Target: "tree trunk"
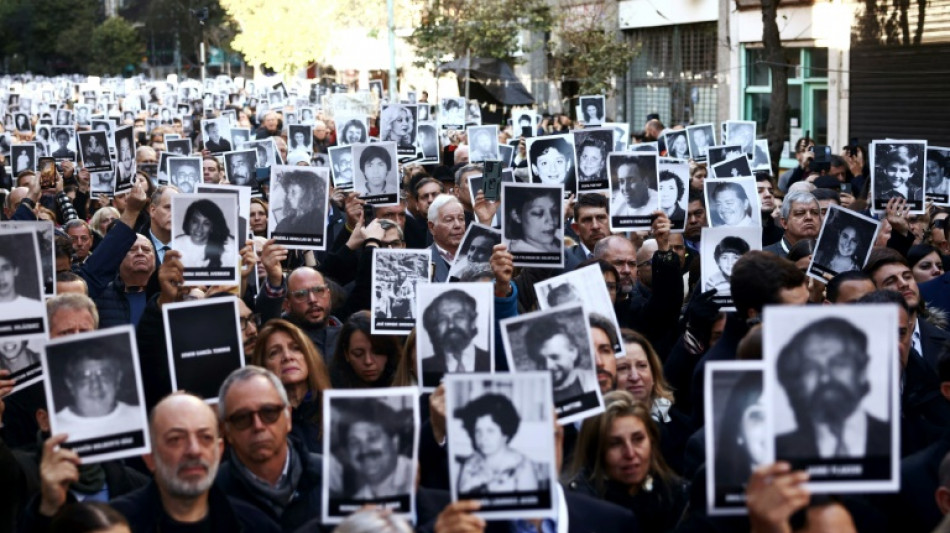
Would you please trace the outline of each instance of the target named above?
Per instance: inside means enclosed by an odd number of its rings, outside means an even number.
[[[777,22],[777,9],[779,0],[762,0],[763,42],[766,60],[769,64],[771,75],[771,92],[769,116],[766,128],[766,137],[768,141],[773,176],[777,176],[784,142],[787,136],[788,94],[788,63],[782,44]]]

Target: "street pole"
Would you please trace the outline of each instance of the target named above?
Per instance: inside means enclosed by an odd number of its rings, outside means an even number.
[[[465,96],[466,106],[468,105],[470,93],[470,81],[471,59],[471,51],[469,47],[466,51],[465,82]]]
[[[389,102],[398,102],[398,97],[396,81],[397,72],[395,58],[395,35],[394,28],[395,24],[394,17],[394,0],[387,0],[388,20],[389,61],[390,59],[389,72]]]

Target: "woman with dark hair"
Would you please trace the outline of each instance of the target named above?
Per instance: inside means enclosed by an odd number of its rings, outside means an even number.
[[[688,483],[677,476],[667,464],[660,451],[660,434],[657,425],[651,417],[649,407],[638,401],[627,391],[613,391],[604,396],[605,413],[584,420],[578,437],[572,464],[567,475],[569,489],[588,494],[632,510],[637,517],[640,532],[657,533],[672,531],[684,513],[688,499]]]
[[[658,190],[658,194],[660,202],[660,207],[675,226],[682,226],[685,222],[686,215],[684,210],[680,203],[685,193],[685,187],[676,174],[671,171],[664,170],[659,173]]]
[[[65,506],[52,520],[47,531],[51,533],[127,533],[131,531],[128,522],[124,516],[106,503],[90,501],[89,502],[75,503]]]
[[[330,375],[333,388],[357,388],[390,387],[398,365],[403,356],[401,344],[396,336],[371,334],[370,311],[360,311],[351,315],[344,325],[339,335],[335,352],[330,365]]]
[[[743,375],[732,387],[722,415],[722,421],[716,436],[715,463],[715,474],[717,483],[730,487],[744,486],[754,469],[766,463],[768,458],[766,454],[768,437],[765,427],[766,414],[762,401],[762,377],[760,373],[749,372]]]
[[[841,224],[830,224],[825,230],[822,246],[816,253],[815,262],[836,274],[855,270],[859,270],[863,267],[864,257],[858,257],[858,252],[862,250],[866,251],[861,235],[857,227],[845,221]]]
[[[368,141],[368,137],[365,124],[360,119],[352,119],[346,122],[346,123],[341,131],[341,137],[339,145],[346,145],[358,143],[364,143]]]
[[[511,252],[528,252],[555,253],[560,251],[562,244],[559,223],[561,215],[561,198],[556,190],[523,189],[523,194],[510,194],[507,205],[508,217],[505,230],[510,241],[508,246]]]
[[[280,220],[273,233],[282,234],[306,234],[319,231],[322,220],[322,207],[319,202],[321,195],[318,190],[322,182],[304,172],[290,171],[283,174],[279,183],[283,191],[283,204],[280,215]]]
[[[175,237],[173,249],[181,251],[183,267],[212,268],[221,268],[226,260],[236,262],[237,258],[234,238],[231,234],[223,213],[220,207],[212,201],[207,199],[200,199],[189,205],[183,219],[183,234]]]
[[[454,411],[454,417],[460,420],[471,442],[474,453],[464,460],[459,473],[458,493],[463,495],[508,492],[537,491],[547,486],[548,481],[544,475],[543,466],[535,463],[526,456],[510,447],[510,443],[517,433],[522,419],[510,399],[498,393],[486,393]]]
[[[928,281],[941,276],[944,272],[942,259],[937,249],[930,245],[923,244],[911,246],[907,254],[907,260],[911,267],[914,277],[918,284]]]

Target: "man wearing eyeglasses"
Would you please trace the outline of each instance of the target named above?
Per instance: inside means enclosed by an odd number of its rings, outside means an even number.
[[[110,354],[98,352],[80,352],[70,359],[64,380],[71,399],[69,403],[57,413],[57,420],[65,427],[70,428],[69,435],[70,441],[76,442],[110,433],[121,433],[141,427],[141,414],[138,408],[119,400],[119,389],[124,377],[121,367]]]
[[[219,391],[218,408],[223,434],[230,447],[220,467],[215,483],[224,493],[254,506],[280,524],[284,531],[295,531],[314,516],[320,516],[321,504],[322,463],[319,455],[307,452],[302,443],[288,438],[291,428],[290,408],[286,392],[278,377],[261,367],[248,366],[236,370],[225,380]]]

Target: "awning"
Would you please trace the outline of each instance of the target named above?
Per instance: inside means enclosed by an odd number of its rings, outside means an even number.
[[[536,102],[528,91],[515,75],[510,66],[502,60],[487,58],[470,58],[470,68],[466,68],[467,62],[466,58],[460,58],[442,65],[438,68],[437,73],[453,72],[457,75],[460,94],[464,94],[465,80],[467,76],[471,84],[480,86],[492,98],[499,104],[507,106],[530,106]]]

